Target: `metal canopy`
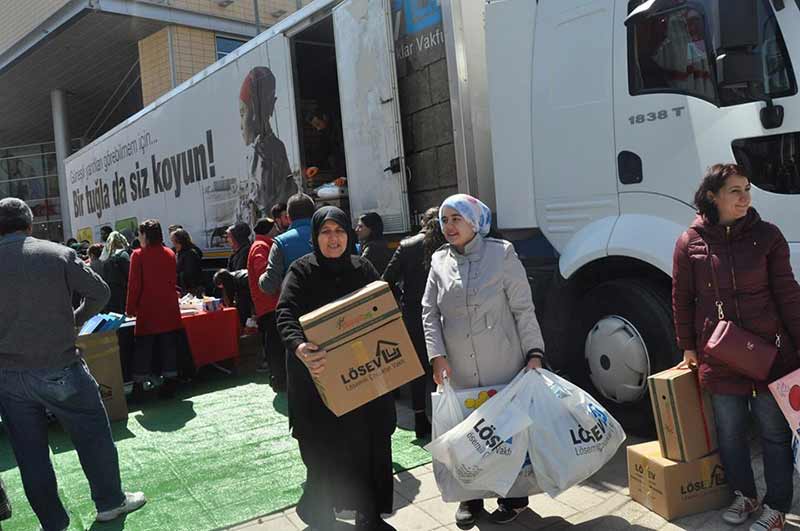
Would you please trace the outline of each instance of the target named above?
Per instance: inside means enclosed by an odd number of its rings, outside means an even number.
[[[167,23],[87,10],[56,34],[45,40],[0,74],[0,145],[18,145],[52,140],[53,134],[50,97],[51,90],[59,88],[68,92],[70,130],[73,137],[82,135],[125,75],[138,59],[138,41],[164,27]],[[136,109],[117,110],[124,115],[109,119],[106,128],[114,125]]]

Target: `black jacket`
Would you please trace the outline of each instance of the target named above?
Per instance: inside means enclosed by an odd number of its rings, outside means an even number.
[[[130,257],[127,252],[119,252],[109,257],[103,266],[103,278],[109,286],[110,292],[110,297],[105,309],[106,312],[125,313],[129,271],[130,267]]]
[[[402,240],[399,246],[392,257],[382,277],[390,286],[398,297],[404,312],[421,313],[421,303],[425,290],[428,274],[428,269],[424,267],[424,234],[421,233]]]
[[[238,270],[247,268],[247,260],[251,244],[248,244],[241,247],[237,250],[229,257],[227,269],[232,272]]]
[[[184,248],[177,254],[176,270],[177,272],[177,283],[183,293],[190,292],[194,293],[196,289],[203,286],[202,265],[202,252],[196,247]]]
[[[395,429],[396,417],[393,398],[390,392],[341,417],[336,417],[323,403],[307,368],[295,355],[296,348],[307,339],[299,322],[300,317],[322,306],[365,286],[379,278],[374,268],[364,257],[351,256],[353,267],[334,274],[322,268],[314,254],[309,254],[293,262],[284,281],[276,311],[277,327],[287,351],[288,396],[290,425],[296,438],[313,437],[320,440],[330,437],[338,437],[344,432],[362,433],[368,427],[388,436]]]
[[[364,242],[363,244],[361,256],[369,260],[375,268],[379,275],[382,275],[386,268],[392,256],[392,251],[388,247],[387,241],[382,239]]]

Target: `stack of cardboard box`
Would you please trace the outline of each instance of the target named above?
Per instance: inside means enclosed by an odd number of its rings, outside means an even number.
[[[636,501],[668,520],[724,507],[731,499],[724,471],[717,452],[717,434],[710,397],[700,389],[696,373],[686,368],[674,368],[651,376],[648,383],[659,440],[628,447],[627,452],[630,495]]]

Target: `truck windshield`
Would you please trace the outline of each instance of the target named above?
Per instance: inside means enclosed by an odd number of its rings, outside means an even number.
[[[797,88],[786,46],[774,13],[767,0],[757,0],[759,43],[754,51],[759,58],[762,80],[756,84],[718,88],[716,80],[715,64],[720,38],[719,10],[725,8],[724,0],[702,0],[687,2],[676,1],[674,7],[652,13],[648,11],[632,20],[628,25],[629,71],[629,88],[631,95],[654,93],[679,93],[691,95],[721,106],[735,105],[758,100],[766,96],[776,98],[796,93]],[[628,5],[630,11],[643,2],[635,0]]]

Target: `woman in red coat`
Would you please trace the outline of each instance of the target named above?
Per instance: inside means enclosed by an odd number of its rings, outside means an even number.
[[[800,339],[800,288],[794,278],[789,259],[789,247],[779,228],[763,220],[751,206],[750,183],[741,168],[732,164],[716,164],[709,169],[695,196],[695,204],[699,212],[689,229],[678,239],[674,254],[673,277],[673,311],[678,344],[687,363],[698,366],[701,385],[711,393],[723,465],[735,499],[721,517],[732,525],[740,525],[763,507],[760,518],[750,527],[751,531],[782,530],[792,502],[792,462],[791,433],[788,425],[767,387],[768,382],[754,381],[706,355],[703,349],[719,320],[709,260],[713,260],[722,305],[726,318],[767,341],[779,343],[779,351],[767,381],[779,378],[800,367],[800,361],[795,347]],[[758,500],[751,461],[748,431],[751,415],[759,425],[767,490],[762,502]]]
[[[174,253],[163,245],[162,229],[158,220],[146,220],[139,227],[141,246],[131,255],[126,313],[136,317],[135,335],[136,343],[132,369],[136,393],[141,393],[145,382],[153,382],[159,374],[165,379],[161,395],[171,395],[174,391],[177,374],[177,346],[178,332],[182,327],[176,284],[176,259]]]

